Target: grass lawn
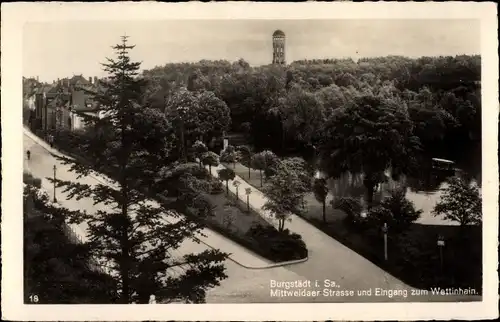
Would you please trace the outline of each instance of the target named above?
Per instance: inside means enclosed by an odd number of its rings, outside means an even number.
[[[274,262],[280,262],[292,260],[302,259],[307,257],[307,250],[306,246],[303,242],[297,243],[292,237],[287,234],[280,233],[270,224],[259,215],[256,211],[251,208],[248,210],[246,202],[237,199],[235,194],[230,191],[228,195],[225,191],[218,194],[205,194],[205,196],[214,208],[212,216],[208,217],[205,221],[208,227],[260,255]],[[259,231],[268,231],[270,235],[255,237],[250,233],[251,227],[260,226]],[[241,193],[239,198],[244,198]]]
[[[249,172],[247,167],[240,163],[232,164],[234,163],[228,164],[230,163],[221,163],[225,166],[231,169],[233,169],[236,175],[239,176],[251,185],[257,188],[261,188],[261,182],[260,180],[261,176],[260,171],[252,168],[250,168],[250,179],[249,176]],[[262,181],[264,185],[265,183],[265,176]],[[264,176],[264,174],[261,175]]]
[[[239,238],[246,238],[246,234],[251,227],[259,224],[265,226],[269,226],[269,224],[260,216],[253,211],[247,212],[246,209],[246,205],[241,201],[237,202],[235,196],[230,195],[226,197],[226,191],[217,195],[207,194],[205,196],[211,203],[214,207],[214,215],[209,217],[208,220],[211,225],[215,225],[222,229],[226,230],[224,234],[236,235]]]
[[[327,222],[323,223],[322,205],[315,198],[311,192],[304,197],[307,202],[307,213],[302,217],[321,230],[351,249],[408,284],[417,287],[427,289],[431,287],[441,286],[472,287],[481,293],[482,279],[482,248],[481,229],[477,227],[467,227],[463,237],[459,238],[460,228],[456,226],[446,225],[413,224],[404,238],[397,241],[389,240],[388,253],[390,258],[385,262],[382,233],[369,236],[365,231],[356,231],[345,222],[346,214],[342,211],[332,208],[330,204],[331,196],[327,198],[326,216]],[[251,170],[251,179],[248,181],[248,168],[241,164],[236,164],[235,170],[236,174],[256,188],[260,190],[260,171]],[[437,243],[437,236],[442,234],[447,242],[443,252],[443,268],[441,264],[439,250]],[[233,168],[232,164],[228,167]]]

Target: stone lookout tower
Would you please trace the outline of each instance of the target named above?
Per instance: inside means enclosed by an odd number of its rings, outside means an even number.
[[[284,32],[280,30],[276,30],[273,34],[272,36],[273,48],[273,64],[285,65],[286,64],[285,59],[285,36]]]

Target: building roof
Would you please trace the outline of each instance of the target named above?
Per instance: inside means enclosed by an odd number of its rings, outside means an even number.
[[[74,75],[70,80],[70,84],[73,85],[87,85],[91,83],[82,75]]]
[[[273,37],[283,37],[285,36],[284,32],[280,30],[277,30],[273,33]]]
[[[41,94],[45,93],[46,94],[50,92],[53,87],[54,86],[48,85],[42,85],[37,88],[36,93]]]

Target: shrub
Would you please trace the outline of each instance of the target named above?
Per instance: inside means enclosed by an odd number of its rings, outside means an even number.
[[[346,213],[347,217],[345,218],[345,222],[348,227],[359,230],[363,230],[367,227],[366,223],[366,219],[361,216],[363,208],[361,203],[358,198],[346,197],[341,198],[332,200],[331,203],[333,208],[341,210]]]
[[[202,156],[202,163],[203,165],[207,165],[209,166],[209,170],[211,173],[211,167],[214,166],[218,166],[219,164],[219,156],[215,153],[210,151],[205,153]]]
[[[41,179],[33,177],[32,174],[31,174],[27,172],[23,172],[23,183],[34,186],[37,188],[41,188]]]
[[[172,168],[164,168],[157,174],[157,178],[155,179],[154,192],[165,194],[169,196],[175,196],[182,192],[183,188],[187,188],[186,183],[193,188],[199,187],[196,190],[208,191],[209,181],[212,178],[206,169],[200,167],[195,164],[180,164]],[[208,188],[203,188],[204,185]]]
[[[280,232],[270,225],[266,227],[259,224],[253,226],[247,233],[247,235],[256,241],[259,245],[259,247],[263,253],[267,254],[267,257],[277,261],[286,261],[307,258],[308,252],[306,245],[299,234],[292,233],[287,229]]]
[[[412,202],[405,198],[405,190],[402,189],[392,190],[390,195],[383,200],[379,205],[371,209],[370,210],[367,215],[367,220],[372,227],[382,227],[384,223],[387,223],[392,233],[397,234],[401,233],[407,230],[413,222],[419,218],[422,212],[421,210],[416,210]]]
[[[209,182],[209,187],[210,194],[215,195],[222,193],[225,190],[221,181],[215,178],[211,178]]]

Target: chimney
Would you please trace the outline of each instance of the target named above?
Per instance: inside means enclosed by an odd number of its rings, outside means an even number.
[[[91,85],[92,83],[92,77],[89,77],[88,80]]]
[[[36,76],[36,79],[38,83],[39,81],[39,76]]]
[[[60,86],[62,86],[60,78],[57,78],[57,84]]]
[[[98,81],[98,80],[97,76],[94,76],[94,80],[93,84],[96,85],[97,85]]]

